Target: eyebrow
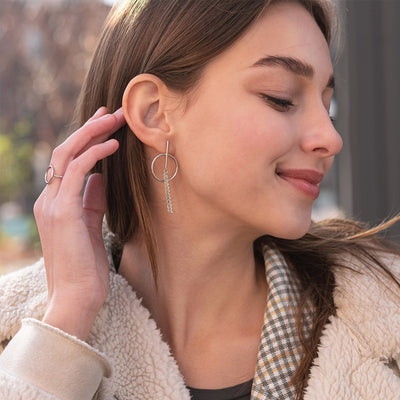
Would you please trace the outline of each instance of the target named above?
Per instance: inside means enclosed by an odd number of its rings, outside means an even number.
[[[277,66],[282,67],[287,70],[297,75],[303,76],[311,79],[314,75],[315,72],[313,67],[309,64],[292,57],[282,56],[268,56],[258,60],[257,62],[253,64],[253,67],[268,66]],[[333,89],[335,88],[335,80],[333,75],[331,75],[326,86]]]

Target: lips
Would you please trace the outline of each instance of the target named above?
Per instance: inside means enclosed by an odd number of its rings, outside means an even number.
[[[320,190],[318,184],[323,180],[324,174],[320,172],[315,170],[299,169],[282,169],[276,171],[277,175],[282,179],[289,183],[296,188],[308,196],[315,199],[319,196]]]

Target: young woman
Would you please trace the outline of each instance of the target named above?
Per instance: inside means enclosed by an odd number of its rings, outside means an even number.
[[[400,317],[399,258],[376,237],[350,221],[332,221],[311,225],[311,209],[323,178],[343,144],[329,117],[329,105],[335,87],[328,46],[331,38],[333,8],[327,0],[140,0],[123,2],[110,15],[82,91],[80,106],[81,121],[90,120],[54,151],[45,177],[47,185],[34,207],[45,258],[33,266],[0,280],[0,340],[4,349],[0,357],[0,399],[352,399],[394,399],[399,397]],[[85,176],[95,167],[96,172],[89,177],[82,200]]]

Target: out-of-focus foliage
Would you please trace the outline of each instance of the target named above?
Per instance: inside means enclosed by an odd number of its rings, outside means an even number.
[[[33,190],[35,197],[42,187],[32,188],[31,182],[35,171],[29,167],[29,160],[33,157],[35,145],[44,142],[52,149],[59,138],[67,133],[76,100],[93,51],[106,16],[110,8],[102,2],[95,0],[41,0],[30,1],[14,0],[2,0],[0,15],[0,153],[1,157],[0,202],[12,199],[31,197]]]
[[[78,94],[93,52],[110,6],[99,0],[1,0],[0,15],[0,275],[3,267],[20,259],[28,257],[27,249],[37,246],[38,237],[32,214],[33,203],[45,185],[43,177],[51,155],[51,151],[61,139],[71,132],[69,128]]]
[[[2,126],[9,128],[17,121],[29,119],[33,122],[32,134],[38,139],[54,144],[57,137],[66,127],[70,119],[72,110],[92,53],[109,7],[96,0],[86,1],[57,0],[49,1],[30,1],[2,0],[0,19],[0,51],[2,56],[0,66],[0,113]]]
[[[15,123],[12,131],[8,133],[0,133],[0,171],[2,171],[0,175],[0,203],[8,201],[16,201],[21,193],[22,186],[25,191],[33,191],[31,176],[32,178],[31,163],[33,155],[33,145],[29,138],[32,128],[31,123],[26,120]]]

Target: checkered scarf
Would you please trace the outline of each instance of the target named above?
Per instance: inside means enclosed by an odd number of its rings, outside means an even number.
[[[302,357],[301,346],[295,326],[296,307],[299,300],[299,282],[289,268],[282,255],[275,248],[265,247],[264,254],[267,281],[269,290],[257,362],[257,366],[252,388],[251,400],[261,399],[270,400],[295,399],[295,387],[289,383],[296,369]],[[310,305],[306,311],[305,318],[307,332],[311,326],[312,310]]]

